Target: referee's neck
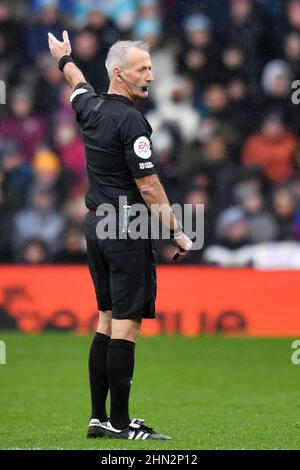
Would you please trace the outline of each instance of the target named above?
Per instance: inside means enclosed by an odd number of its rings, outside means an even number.
[[[114,94],[118,95],[123,96],[134,102],[138,99],[132,95],[129,91],[122,86],[114,85],[115,84],[110,84],[107,94]]]

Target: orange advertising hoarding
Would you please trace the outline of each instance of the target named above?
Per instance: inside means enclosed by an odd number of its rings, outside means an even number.
[[[189,336],[220,333],[261,336],[300,336],[300,272],[275,272],[257,271],[250,269],[227,269],[180,266],[159,266],[158,273],[157,319],[153,320],[145,320],[143,326],[143,335],[153,335],[161,333],[173,334],[178,333]],[[0,328],[14,328],[29,332],[60,330],[73,330],[83,333],[94,330],[97,320],[97,308],[92,284],[87,267],[47,266],[43,267],[4,266],[0,267]]]

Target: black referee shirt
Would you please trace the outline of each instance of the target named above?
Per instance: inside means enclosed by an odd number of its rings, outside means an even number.
[[[105,203],[113,204],[118,209],[119,196],[126,196],[128,205],[136,203],[145,204],[135,184],[134,178],[154,174],[155,170],[152,158],[152,147],[151,140],[152,128],[144,116],[134,108],[134,102],[122,95],[104,93],[97,95],[91,85],[86,83],[80,83],[75,88],[71,98],[72,105],[76,115],[84,141],[86,152],[88,180],[89,185],[86,194],[86,207],[95,211],[99,205]]]

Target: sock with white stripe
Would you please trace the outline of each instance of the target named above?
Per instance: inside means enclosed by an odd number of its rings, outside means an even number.
[[[106,367],[107,353],[110,337],[104,334],[97,332],[94,337],[90,350],[89,359],[89,368],[90,388],[91,394],[92,414],[91,418],[98,419],[102,422],[107,421],[106,404],[106,400],[108,393],[109,385],[107,375]]]
[[[113,427],[120,430],[126,428],[131,421],[129,415],[129,398],[134,368],[134,359],[135,343],[121,339],[112,339],[109,344],[107,356],[107,373],[109,382],[111,401],[110,421]]]

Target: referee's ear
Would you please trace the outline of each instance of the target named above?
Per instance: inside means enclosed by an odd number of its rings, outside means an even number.
[[[114,66],[112,72],[113,70],[113,78],[118,78],[116,79],[120,82],[122,82],[121,72],[121,68],[118,66]]]

